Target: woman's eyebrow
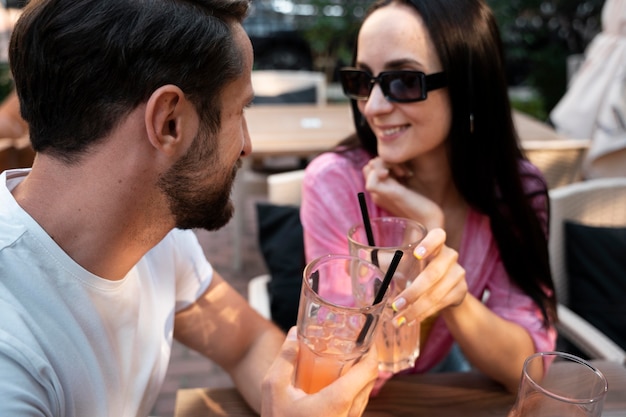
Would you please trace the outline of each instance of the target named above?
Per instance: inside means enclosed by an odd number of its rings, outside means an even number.
[[[384,69],[400,69],[407,66],[407,65],[414,66],[421,68],[427,68],[421,62],[413,58],[404,58],[400,59],[396,59],[385,63]],[[365,63],[361,62],[357,62],[356,65],[357,68],[365,70],[371,72],[371,68]]]

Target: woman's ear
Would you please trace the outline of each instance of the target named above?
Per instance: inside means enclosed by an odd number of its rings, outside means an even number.
[[[183,91],[178,87],[174,85],[165,85],[154,91],[148,100],[145,113],[145,122],[147,137],[152,146],[164,153],[171,156],[183,153],[188,145],[186,138],[189,133],[190,122],[193,118],[196,120],[194,107],[185,98]]]

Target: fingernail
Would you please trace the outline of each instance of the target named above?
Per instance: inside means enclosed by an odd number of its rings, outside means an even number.
[[[293,341],[297,340],[297,329],[294,325],[293,327],[291,327],[286,336],[287,339]]]
[[[407,321],[405,317],[404,316],[401,316],[394,318],[393,323],[396,328],[398,328],[404,325],[406,322]]]
[[[420,246],[414,250],[414,255],[418,260],[422,260],[426,253],[426,248],[422,246]]]
[[[401,310],[406,304],[406,300],[403,298],[397,298],[392,304],[392,308],[394,312],[397,312]]]

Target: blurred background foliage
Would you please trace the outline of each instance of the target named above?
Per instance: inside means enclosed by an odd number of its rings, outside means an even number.
[[[508,81],[511,86],[525,86],[537,92],[529,102],[516,104],[531,106],[526,111],[544,119],[566,91],[567,83],[567,57],[584,53],[587,46],[601,29],[601,11],[605,0],[487,0],[494,11],[499,24],[505,49]]]
[[[6,97],[10,93],[13,88],[13,79],[12,79],[9,67],[7,63],[0,63],[0,101]]]
[[[582,54],[589,43],[601,29],[601,11],[605,0],[486,0],[493,10],[499,25],[504,45],[507,64],[507,76],[511,87],[525,88],[529,93],[511,99],[515,107],[532,114],[541,119],[546,119],[548,114],[565,92],[567,83],[567,57],[573,55]],[[303,19],[300,28],[314,55],[314,69],[326,72],[330,81],[336,80],[336,68],[350,64],[354,42],[359,25],[371,0],[292,0],[296,4],[307,4],[309,19]]]

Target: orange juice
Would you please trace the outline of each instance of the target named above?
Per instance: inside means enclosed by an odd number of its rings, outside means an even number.
[[[330,254],[313,260],[304,268],[297,323],[297,335],[300,347],[295,374],[295,386],[308,393],[315,393],[332,383],[348,371],[352,365],[370,349],[374,339],[380,316],[387,302],[390,291],[386,291],[382,297],[377,297],[383,275],[380,269],[368,261],[348,255]]]
[[[316,393],[333,382],[346,372],[355,361],[356,358],[338,353],[334,353],[327,351],[320,354],[313,351],[305,343],[301,341],[296,372],[295,386],[310,394]]]

